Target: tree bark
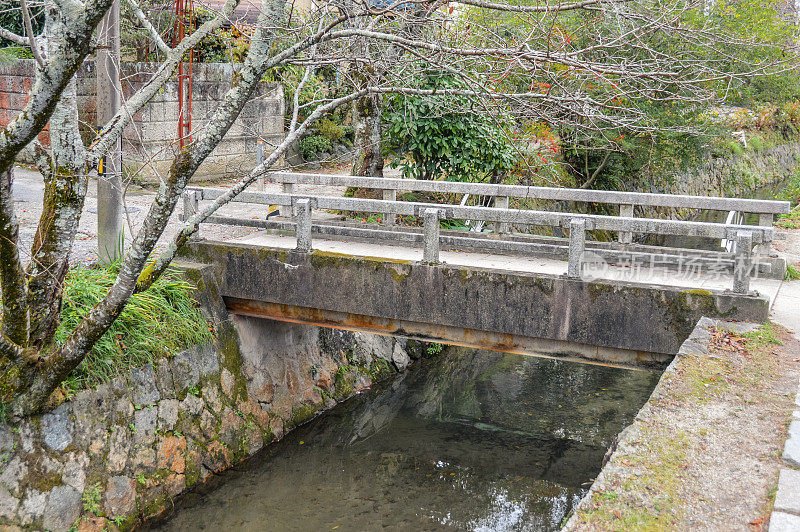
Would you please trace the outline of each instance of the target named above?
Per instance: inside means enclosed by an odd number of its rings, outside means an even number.
[[[354,157],[352,171],[352,175],[359,176],[383,177],[384,161],[381,147],[382,133],[382,95],[368,95],[354,102],[352,108],[352,116],[354,132]]]
[[[31,260],[28,266],[28,302],[30,321],[29,346],[41,347],[50,342],[57,326],[60,313],[63,284],[69,265],[69,258],[77,231],[87,190],[86,154],[81,141],[78,124],[76,80],[73,78],[64,90],[50,122],[51,132],[52,168],[42,172],[45,179],[43,208],[31,250]]]

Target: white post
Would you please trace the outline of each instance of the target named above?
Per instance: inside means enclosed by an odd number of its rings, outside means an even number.
[[[571,278],[581,278],[583,266],[583,258],[585,246],[585,239],[586,223],[584,219],[572,219],[570,225],[568,267],[567,276]]]
[[[774,215],[771,213],[763,213],[759,215],[759,221],[758,225],[766,227],[772,227],[774,223]],[[771,250],[771,246],[769,242],[764,242],[761,244],[757,245],[755,249],[757,254],[762,255],[769,255]]]
[[[634,217],[634,205],[622,204],[620,206],[620,217]],[[633,233],[626,231],[620,231],[618,235],[618,241],[623,244],[631,244],[633,239]]]
[[[259,167],[263,164],[264,158],[263,139],[259,137],[257,140],[257,167]],[[266,176],[264,172],[261,172],[258,178],[258,192],[264,192],[265,188],[265,180]]]
[[[312,249],[312,242],[311,231],[312,227],[311,216],[310,199],[304,198],[297,201],[296,206],[297,210],[296,231],[297,245],[296,250],[300,252],[310,252]]]
[[[439,239],[439,209],[435,208],[427,208],[424,213],[424,246],[423,261],[432,264],[439,263],[439,254],[440,250]]]
[[[509,208],[509,197],[505,196],[496,196],[494,203],[496,208],[507,209]],[[503,234],[509,232],[509,224],[504,222],[495,222],[494,227],[494,232],[498,234]]]
[[[122,253],[123,226],[122,199],[123,194],[121,150],[121,138],[104,155],[104,163],[103,175],[98,175],[97,188],[97,219],[98,249],[101,260],[111,262],[121,257]],[[98,123],[102,125],[111,120],[119,110],[121,102],[121,89],[119,72],[120,50],[120,0],[115,0],[98,27],[98,36],[101,46],[98,46],[96,65],[97,114]]]
[[[734,269],[733,292],[745,294],[749,292],[749,288],[751,271],[753,267],[752,260],[753,234],[749,231],[737,231],[736,238],[736,252]]]
[[[397,197],[397,191],[394,189],[383,189],[382,194],[383,200],[392,201],[396,201]],[[383,223],[387,225],[394,225],[396,221],[396,215],[391,213],[384,213]]]
[[[284,182],[282,185],[282,192],[285,194],[293,194],[295,190],[295,183],[288,183]],[[292,217],[291,206],[281,206],[279,210],[280,212],[280,216],[288,217]]]

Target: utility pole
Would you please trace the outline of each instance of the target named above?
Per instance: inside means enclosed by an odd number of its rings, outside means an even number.
[[[98,251],[101,260],[111,262],[121,257],[123,240],[122,196],[123,192],[121,174],[121,137],[105,155],[102,175],[98,175],[97,188],[97,215]],[[99,27],[99,44],[96,56],[97,121],[101,126],[109,121],[118,111],[121,105],[120,60],[120,0],[115,0]]]

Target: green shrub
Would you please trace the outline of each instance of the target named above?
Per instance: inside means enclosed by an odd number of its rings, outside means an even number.
[[[493,116],[469,97],[448,94],[421,97],[400,95],[388,98],[383,118],[387,121],[385,151],[393,158],[389,166],[401,168],[405,177],[430,180],[443,178],[455,181],[479,181],[500,176],[513,167],[516,160],[516,153],[511,144],[507,131],[511,125],[509,118],[503,115]],[[467,85],[459,78],[443,71],[429,70],[413,84],[422,89],[465,89]]]
[[[325,152],[330,150],[332,146],[331,141],[326,137],[319,135],[312,135],[301,139],[299,146],[300,152],[305,159],[313,159],[317,157],[319,153]]]
[[[323,118],[317,122],[316,128],[320,135],[324,137],[333,143],[338,142],[344,135],[343,128],[332,121],[332,120]]]
[[[122,375],[133,369],[169,356],[191,346],[209,342],[212,336],[206,321],[197,308],[191,295],[191,286],[174,271],[168,270],[151,288],[141,293],[134,294],[121,314],[63,385],[67,390],[74,391],[97,385]],[[56,343],[61,345],[89,311],[105,296],[115,279],[119,265],[114,264],[109,266],[87,267],[79,266],[71,270],[66,276],[60,325],[55,336]]]

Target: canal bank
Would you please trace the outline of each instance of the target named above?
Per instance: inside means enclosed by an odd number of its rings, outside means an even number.
[[[438,355],[420,361],[407,371],[357,396],[290,434],[245,464],[218,477],[219,485],[182,498],[170,520],[155,526],[159,531],[230,530],[254,531],[289,530],[557,530],[599,470],[607,448],[648,397],[661,372],[635,371],[475,349],[447,347]]]
[[[650,398],[629,427],[621,433],[608,462],[566,525],[565,530],[695,529],[714,530],[766,529],[774,500],[779,471],[783,465],[781,454],[792,414],[800,369],[797,358],[800,353],[800,341],[780,326],[770,325],[757,329],[752,326],[702,319],[665,372]]]

